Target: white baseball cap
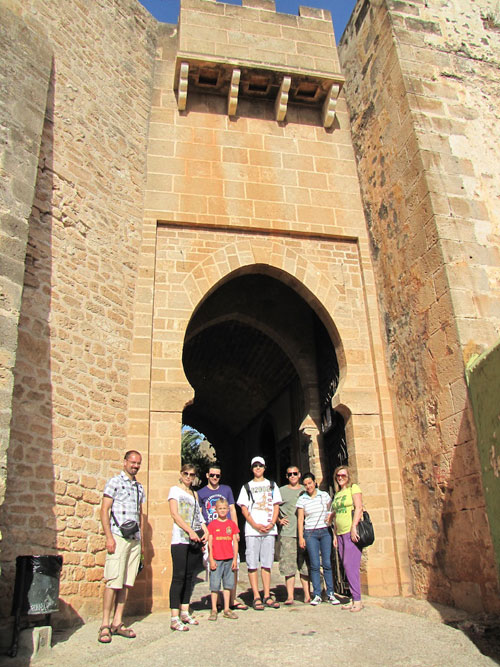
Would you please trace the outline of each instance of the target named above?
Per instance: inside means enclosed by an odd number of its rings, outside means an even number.
[[[251,466],[252,466],[256,463],[260,463],[265,466],[265,460],[260,456],[256,456],[252,458],[251,462]]]

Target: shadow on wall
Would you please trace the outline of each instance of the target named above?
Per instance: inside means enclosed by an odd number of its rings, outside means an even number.
[[[436,462],[432,471],[421,470],[418,475],[425,485],[427,500],[441,506],[441,517],[439,526],[434,520],[432,527],[435,534],[434,553],[429,573],[428,600],[441,602],[474,613],[482,613],[486,610],[500,612],[500,604],[495,563],[492,551],[490,530],[485,509],[484,497],[476,439],[472,422],[473,418],[468,401],[462,416],[456,444],[453,449],[449,470],[442,470]]]
[[[500,644],[499,617],[485,613],[485,609],[500,613],[500,602],[488,523],[486,515],[476,440],[471,422],[472,413],[467,402],[448,468],[434,460],[431,470],[425,461],[414,465],[412,471],[404,470],[404,483],[412,487],[414,518],[409,517],[409,530],[414,533],[412,572],[417,589],[426,591],[426,598],[435,608],[444,622],[464,632],[484,654],[500,660]],[[431,526],[431,531],[417,530],[424,524]]]
[[[72,520],[73,499],[68,497],[65,505],[55,510],[55,487],[52,446],[53,437],[52,426],[53,403],[51,390],[50,335],[49,321],[51,292],[51,225],[52,221],[54,72],[52,68],[40,150],[35,195],[30,217],[23,292],[19,324],[19,332],[14,381],[10,445],[7,453],[8,463],[5,501],[0,510],[1,549],[0,618],[10,616],[15,577],[16,557],[20,555],[41,555],[57,553],[56,540],[58,521],[68,525]]]
[[[151,525],[147,519],[147,515],[143,515],[143,519],[144,533],[143,537],[144,551],[144,568],[138,575],[134,587],[129,591],[127,601],[125,612],[127,616],[145,616],[152,612],[152,600],[153,578],[151,563],[155,555],[153,530]]]
[[[468,618],[446,623],[460,630],[477,646],[480,651],[500,664],[500,598],[489,524],[484,501],[484,491],[476,437],[473,426],[473,413],[468,400],[459,431],[458,443],[455,447],[449,476],[446,480],[436,469],[435,474],[436,486],[444,498],[441,525],[439,529],[435,557],[435,565],[430,578],[429,599],[446,599],[450,605],[467,610]],[[485,608],[495,613],[485,614]]]

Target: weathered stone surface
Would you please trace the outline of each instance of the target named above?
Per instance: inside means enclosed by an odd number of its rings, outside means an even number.
[[[489,531],[472,530],[472,519],[478,509],[484,513],[484,500],[475,436],[464,383],[464,361],[492,344],[500,333],[500,320],[493,302],[498,302],[498,187],[500,172],[498,157],[499,130],[497,100],[500,92],[498,74],[499,33],[488,29],[483,18],[494,10],[492,2],[444,4],[432,1],[424,3],[381,3],[364,13],[359,2],[340,46],[340,59],[347,78],[346,95],[351,116],[356,153],[387,344],[387,361],[393,390],[408,520],[409,547],[416,593],[476,610],[482,606],[498,610],[489,592],[492,586],[498,590]],[[479,573],[468,554],[481,552],[490,564]],[[469,465],[462,466],[464,451]]]
[[[29,216],[34,194],[39,145],[46,106],[52,55],[50,46],[45,43],[43,31],[32,29],[6,7],[2,6],[0,10],[0,47],[3,54],[0,66],[0,142],[1,146],[0,169],[0,213],[2,220],[0,231],[0,390],[2,397],[0,405],[0,456],[5,462],[10,438],[9,427],[13,382],[13,371],[18,338],[17,329],[20,311]],[[6,480],[6,468],[3,464],[0,468],[0,506],[4,500]]]
[[[147,124],[151,93],[156,23],[139,4],[128,0],[88,5],[84,10],[69,2],[11,2],[1,4],[2,80],[0,132],[5,133],[1,194],[0,265],[4,267],[5,298],[0,301],[0,320],[5,323],[1,354],[8,373],[0,379],[14,389],[6,493],[1,515],[2,539],[2,616],[10,612],[15,556],[23,553],[58,552],[63,554],[62,590],[71,591],[63,614],[73,619],[86,581],[93,600],[86,613],[99,609],[97,577],[90,563],[72,570],[92,548],[92,541],[99,532],[98,505],[104,480],[119,468],[124,449],[132,318],[143,197]],[[71,521],[92,523],[75,535]],[[15,382],[9,379],[15,359]],[[2,430],[2,448],[8,442]],[[2,409],[11,414],[8,402]],[[19,316],[19,344],[16,328]]]

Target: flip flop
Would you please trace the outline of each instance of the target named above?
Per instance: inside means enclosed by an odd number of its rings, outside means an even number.
[[[265,607],[276,609],[280,608],[280,604],[271,597],[270,596],[264,599],[264,603]],[[271,602],[271,604],[268,603]]]
[[[294,605],[294,600],[287,600],[283,603],[285,604],[283,605],[290,606]]]
[[[232,605],[230,607],[231,610],[236,610],[241,611],[248,610],[249,607],[244,603],[241,601],[234,601],[236,602]]]

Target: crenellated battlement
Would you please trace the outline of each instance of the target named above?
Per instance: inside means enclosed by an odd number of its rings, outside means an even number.
[[[330,12],[306,7],[300,7],[300,16],[276,12],[274,0],[245,0],[241,7],[211,0],[181,0],[179,20],[179,50],[197,55],[213,56],[230,60],[247,60],[275,67],[313,70],[331,74],[340,72],[334,32]]]
[[[188,92],[194,91],[225,96],[228,100],[227,111],[230,116],[237,113],[238,99],[243,96],[255,100],[269,99],[274,102],[276,121],[285,120],[288,103],[321,109],[323,127],[331,127],[334,123],[336,102],[344,80],[340,71],[330,11],[300,7],[300,16],[278,13],[273,0],[246,0],[241,7],[211,0],[181,0],[179,23],[179,43],[174,84],[177,95],[179,111],[186,109]]]

